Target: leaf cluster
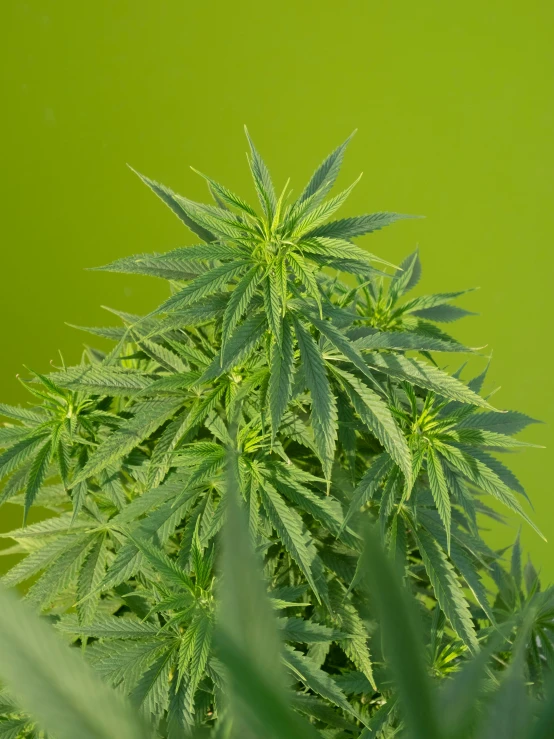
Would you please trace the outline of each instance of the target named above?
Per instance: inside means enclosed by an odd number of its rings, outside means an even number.
[[[126,256],[102,269],[169,280],[170,297],[145,317],[114,310],[122,325],[83,329],[115,343],[109,353],[87,347],[80,364],[33,376],[24,382],[34,399],[29,407],[0,406],[5,422],[0,429],[0,502],[21,505],[24,526],[7,534],[15,544],[5,551],[25,555],[3,578],[5,585],[22,585],[31,604],[47,615],[68,642],[79,648],[103,681],[127,697],[158,735],[173,739],[203,731],[216,738],[241,725],[241,736],[255,736],[268,715],[253,707],[253,690],[276,722],[275,736],[393,737],[410,725],[397,659],[388,647],[386,587],[367,558],[367,549],[409,589],[427,638],[416,637],[405,653],[421,648],[417,669],[446,695],[479,665],[491,686],[508,684],[516,673],[537,701],[545,695],[552,663],[552,590],[543,591],[530,561],[524,568],[518,537],[509,564],[481,538],[485,517],[502,520],[499,504],[536,528],[528,514],[526,491],[500,456],[526,444],[513,437],[535,420],[516,411],[498,411],[482,393],[487,369],[467,383],[444,366],[444,355],[474,355],[443,328],[468,313],[453,302],[466,291],[410,297],[422,274],[417,250],[388,274],[385,265],[353,240],[408,216],[385,212],[333,219],[354,186],[330,198],[348,140],[324,160],[296,200],[286,187],[277,195],[266,166],[249,137],[249,162],[259,209],[204,174],[214,204],[198,204],[140,174],[141,178],[202,243],[161,254]],[[0,737],[38,736],[34,722],[6,697]],[[38,523],[26,524],[30,506],[39,506],[53,514]],[[239,573],[252,569],[253,591]],[[365,532],[370,523],[378,533],[379,544]],[[436,699],[422,696],[421,710]]]

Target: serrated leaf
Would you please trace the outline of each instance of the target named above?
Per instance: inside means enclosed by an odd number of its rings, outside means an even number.
[[[412,350],[421,351],[456,352],[471,352],[472,350],[457,342],[421,334],[416,331],[411,332],[399,331],[384,332],[378,331],[369,331],[366,335],[356,339],[354,343],[358,350],[393,349],[403,351],[408,351]],[[352,333],[360,333],[355,328]]]
[[[355,513],[372,498],[377,488],[382,481],[389,473],[392,469],[394,464],[390,456],[385,451],[374,458],[371,465],[365,472],[357,486],[353,492],[351,501],[347,512],[344,519],[343,528]]]
[[[51,462],[52,454],[52,442],[50,440],[38,450],[34,458],[30,467],[25,491],[24,522],[26,519],[29,511],[46,477]]]
[[[83,600],[88,594],[98,592],[98,587],[104,575],[107,560],[104,534],[100,534],[91,548],[81,569],[79,574],[77,590],[77,596],[80,602],[77,609],[81,623],[86,624],[91,622],[95,615],[99,599],[99,595]]]
[[[161,199],[188,228],[206,242],[212,242],[216,240],[215,236],[210,232],[194,221],[188,214],[180,201],[178,196],[171,190],[163,185],[137,172],[131,168],[134,173]]]
[[[233,291],[229,300],[223,317],[222,330],[222,344],[224,345],[232,334],[237,324],[241,320],[248,308],[261,278],[261,269],[256,265],[249,270],[239,282]]]
[[[419,282],[421,275],[421,265],[419,257],[419,251],[417,250],[404,259],[400,266],[400,269],[395,272],[391,280],[389,291],[389,295],[394,303],[402,295],[414,288]]]
[[[451,524],[451,505],[449,492],[440,456],[435,451],[431,445],[427,452],[427,471],[431,491],[437,510],[445,528],[447,549],[448,554],[450,554]]]
[[[156,309],[152,315],[170,311],[181,310],[194,303],[210,296],[224,289],[230,281],[243,273],[249,265],[249,261],[239,259],[216,267],[198,277],[169,298]]]
[[[322,697],[330,701],[358,719],[359,717],[354,709],[350,704],[342,691],[328,673],[318,667],[318,666],[302,653],[286,645],[285,650],[285,663],[297,678],[301,681],[309,688]]]
[[[58,594],[63,592],[74,583],[90,548],[94,541],[94,537],[90,535],[79,539],[72,546],[61,553],[50,565],[42,575],[27,592],[26,598],[36,605],[45,608],[51,604]]]
[[[139,620],[132,616],[121,617],[109,616],[98,617],[90,623],[80,623],[74,615],[66,616],[58,622],[57,629],[64,633],[91,637],[101,639],[136,639],[152,637],[158,634],[159,628],[156,624]]]
[[[11,419],[21,421],[24,423],[33,425],[44,422],[47,417],[43,409],[39,408],[32,409],[0,403],[0,415]]]
[[[250,148],[250,154],[249,163],[257,194],[267,219],[270,224],[272,220],[276,205],[276,197],[272,181],[267,167],[257,151],[245,126],[245,131]]]
[[[48,435],[44,433],[40,434],[35,433],[30,436],[28,436],[10,447],[0,455],[0,477],[5,477],[20,467],[27,461],[34,457],[37,453],[48,441]]]
[[[472,652],[477,652],[479,648],[474,626],[472,622],[469,608],[460,584],[452,567],[445,554],[438,544],[425,530],[421,528],[413,532],[421,554],[423,562],[439,604],[457,634]]]
[[[380,545],[380,538],[376,531],[366,528],[365,540],[366,544],[362,561],[369,592],[376,605],[382,633],[383,648],[393,677],[404,720],[413,737],[429,739],[440,739],[439,722],[424,656],[421,626],[417,619],[415,606],[406,589],[401,586],[401,581],[392,564]]]
[[[450,323],[465,317],[475,315],[477,314],[473,312],[453,305],[444,305],[418,310],[409,311],[414,315],[427,320],[442,323]]]
[[[58,639],[50,626],[34,614],[12,594],[2,589],[0,595],[0,675],[28,712],[38,721],[41,728],[61,739],[114,739],[147,739],[152,735],[124,701],[104,684],[82,660],[76,650],[70,649]]]
[[[285,504],[281,497],[272,485],[266,483],[259,490],[261,500],[268,517],[284,546],[303,573],[315,594],[319,599],[320,595],[312,571],[312,559],[305,542],[302,520],[296,511]]]
[[[412,457],[405,438],[395,421],[389,409],[376,393],[370,389],[367,385],[351,374],[342,370],[334,369],[342,381],[342,386],[350,399],[354,408],[364,423],[385,448],[393,460],[398,464],[406,479],[406,484],[409,490],[412,484]]]
[[[241,254],[238,248],[219,244],[210,244],[208,245],[185,247],[176,249],[161,255],[155,254],[139,254],[118,259],[104,266],[95,268],[96,271],[104,271],[128,274],[138,274],[158,277],[169,280],[191,280],[208,270],[201,260],[224,259],[240,258]]]
[[[337,436],[336,426],[338,416],[336,402],[327,375],[324,361],[318,346],[308,331],[298,319],[293,318],[296,336],[298,342],[305,380],[311,395],[312,403],[312,415],[311,419],[315,442],[322,464],[325,476],[329,478],[334,455]]]
[[[459,470],[468,480],[499,500],[529,523],[540,536],[544,538],[540,531],[525,512],[512,492],[496,473],[475,454],[470,454],[450,445],[442,444],[436,448],[455,469]]]
[[[457,422],[459,427],[481,429],[509,435],[515,435],[531,424],[542,423],[526,415],[515,411],[506,411],[502,413],[486,412],[476,413],[466,416]]]
[[[312,199],[312,208],[323,198],[332,187],[339,173],[345,151],[347,146],[356,131],[354,131],[351,135],[324,160],[314,173],[299,197],[297,202],[301,203],[310,198]],[[311,197],[316,195],[316,199]]]
[[[185,701],[187,709],[192,713],[194,712],[194,698],[200,682],[204,676],[206,668],[212,647],[213,623],[210,615],[202,611],[188,629],[181,644],[187,644],[187,658],[184,664],[179,654],[179,670],[185,681],[186,687]],[[189,639],[189,632],[192,632]]]
[[[60,372],[49,375],[57,384],[70,390],[81,390],[104,395],[119,396],[133,396],[145,390],[153,382],[153,377],[137,369],[92,365],[85,365],[68,368]]]
[[[257,219],[256,211],[244,200],[226,187],[193,168],[191,169],[204,178],[208,182],[211,189],[226,205],[229,205],[243,211],[254,218]]]
[[[356,181],[346,189],[332,198],[310,209],[308,213],[295,224],[292,236],[297,238],[301,238],[303,234],[314,231],[317,227],[323,223],[337,210],[342,206],[361,177],[361,174]]]
[[[218,615],[218,651],[228,671],[228,683],[231,694],[230,706],[236,733],[249,739],[268,734],[271,739],[315,739],[316,733],[309,724],[299,721],[290,710],[289,697],[279,668],[281,650],[271,605],[266,593],[266,585],[263,581],[261,566],[257,556],[251,548],[247,522],[243,512],[239,507],[239,480],[235,436],[231,429],[232,444],[229,455],[227,496],[229,500],[228,518],[223,532],[222,583],[221,611]]]
[[[289,641],[309,643],[335,641],[346,635],[341,632],[316,622],[295,617],[283,618],[278,620],[278,625],[281,631],[283,638]]]
[[[48,540],[45,545],[31,552],[7,572],[2,578],[2,583],[7,586],[13,586],[25,581],[50,565],[62,554],[73,547],[78,540],[82,539],[82,535],[73,534],[70,536],[58,537]]]
[[[278,343],[280,341],[282,326],[282,306],[284,296],[281,294],[279,281],[273,267],[269,271],[263,282],[263,287],[264,307],[270,329]]]
[[[171,535],[193,505],[198,495],[197,491],[187,492],[179,498],[182,502],[177,502],[171,498],[166,502],[147,516],[133,532],[133,536],[150,541],[156,541],[163,545]],[[121,547],[109,568],[100,587],[104,590],[114,587],[134,576],[144,562],[144,556],[134,543],[130,542]]]
[[[399,220],[414,218],[414,216],[403,214],[384,212],[378,212],[373,214],[351,217],[329,222],[319,226],[307,233],[305,237],[322,236],[333,238],[348,239],[358,236],[361,236],[378,230]]]
[[[294,368],[294,351],[292,326],[286,317],[283,321],[280,342],[274,339],[271,346],[270,371],[268,390],[268,395],[272,435],[272,444],[274,442],[284,414],[291,396]]]
[[[132,542],[145,558],[164,578],[164,584],[167,583],[181,590],[187,590],[194,594],[194,586],[190,578],[175,561],[170,558],[161,548],[152,543],[138,536],[128,535]]]
[[[131,694],[130,699],[133,704],[140,707],[147,717],[152,716],[157,723],[161,718],[169,700],[169,679],[174,660],[175,648],[171,646],[166,652],[159,656],[142,676]]]
[[[328,530],[336,535],[340,534],[343,527],[343,517],[340,503],[330,495],[324,496],[319,495],[300,483],[291,472],[287,465],[277,466],[270,478],[273,485],[293,503],[322,523]]]
[[[267,330],[267,317],[262,311],[245,319],[235,330],[232,336],[225,345],[222,355],[218,354],[197,382],[200,384],[215,379],[247,358],[254,350]]]
[[[117,461],[121,459],[163,424],[179,407],[183,402],[179,399],[145,401],[136,412],[134,416],[110,435],[106,440],[101,443],[89,459],[86,465],[76,476],[72,483],[72,487],[96,474],[108,465],[112,465]]]
[[[431,390],[444,397],[465,403],[492,409],[491,405],[463,383],[434,366],[416,359],[410,358],[400,355],[371,353],[366,356],[366,361],[369,366],[399,380],[405,380],[420,387]]]

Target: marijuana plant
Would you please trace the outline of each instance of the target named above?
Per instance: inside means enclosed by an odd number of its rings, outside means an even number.
[[[260,707],[251,705],[240,674],[282,668],[276,691],[288,690],[285,703],[304,716],[304,736],[343,737],[397,736],[404,725],[402,679],[391,680],[381,596],[367,587],[364,525],[375,522],[392,568],[413,592],[427,636],[425,659],[418,668],[449,686],[453,672],[465,676],[483,652],[490,656],[489,678],[494,684],[511,661],[520,666],[534,696],[543,696],[554,653],[552,642],[553,592],[543,591],[530,562],[522,573],[519,538],[514,545],[509,569],[480,536],[480,516],[503,517],[485,501],[489,495],[534,526],[524,509],[524,487],[496,455],[525,443],[512,438],[534,420],[519,412],[496,410],[482,393],[486,370],[468,383],[442,369],[439,354],[475,354],[440,327],[468,314],[452,302],[463,292],[407,297],[421,277],[419,254],[414,252],[389,276],[383,263],[352,240],[409,216],[387,212],[330,220],[354,186],[329,199],[348,140],[324,160],[298,198],[292,200],[287,185],[278,196],[266,166],[249,138],[249,162],[260,210],[204,174],[215,205],[198,204],[143,176],[138,175],[203,243],[159,254],[124,257],[101,269],[149,275],[170,281],[171,297],[145,317],[115,311],[123,326],[84,329],[116,343],[108,354],[88,347],[80,365],[33,376],[24,384],[37,400],[31,407],[0,406],[7,423],[0,430],[0,475],[5,478],[0,501],[23,506],[23,527],[6,535],[16,542],[8,551],[26,555],[3,579],[8,586],[29,582],[25,598],[46,614],[70,643],[78,646],[106,682],[128,697],[162,738],[175,739],[204,729],[219,738],[234,724],[238,736],[256,736]],[[270,614],[284,646],[264,662],[246,642],[260,640],[256,609],[238,611],[236,591],[256,599],[234,568],[225,576],[225,562],[234,558],[229,538],[221,556],[221,529],[234,507],[226,476],[231,475],[247,517],[247,532],[235,526],[235,536],[248,538],[262,564]],[[0,736],[38,736],[33,721],[7,698]],[[34,504],[52,512],[51,518],[26,526],[27,513]],[[228,683],[246,711],[236,712],[224,700]],[[226,629],[242,644],[243,652],[222,635]],[[239,717],[253,712],[250,729]],[[17,721],[17,733],[1,732]],[[268,693],[257,698],[267,707]]]

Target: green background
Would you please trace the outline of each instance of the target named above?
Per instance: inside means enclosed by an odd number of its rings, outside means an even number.
[[[112,322],[100,304],[137,312],[151,309],[166,293],[161,281],[84,271],[130,253],[167,250],[193,241],[188,233],[126,167],[127,163],[197,200],[205,197],[204,183],[188,168],[191,164],[250,196],[242,125],[247,123],[279,186],[290,175],[296,193],[319,161],[355,128],[359,129],[346,158],[341,184],[348,184],[362,169],[365,173],[344,214],[386,209],[427,215],[427,219],[402,223],[360,241],[376,253],[396,263],[419,243],[424,265],[424,291],[481,287],[459,303],[483,315],[465,319],[455,330],[458,338],[495,354],[486,388],[503,387],[494,399],[499,407],[520,409],[549,423],[529,429],[523,438],[549,447],[512,456],[512,466],[528,489],[535,506],[533,517],[553,544],[546,545],[526,526],[523,542],[550,581],[554,579],[554,506],[549,460],[553,446],[552,333],[554,118],[554,4],[546,0],[467,0],[463,3],[357,0],[207,1],[196,3],[180,0],[28,0],[3,0],[0,25],[2,90],[1,139],[1,251],[0,312],[2,323],[1,400],[24,403],[27,396],[14,377],[26,365],[42,371],[62,352],[66,362],[77,362],[85,336],[64,325],[64,321],[84,325]],[[20,522],[20,511],[7,506],[0,511],[0,531]],[[496,529],[488,536],[495,545],[512,543],[517,523],[512,531]],[[479,372],[485,360],[473,359],[472,368]]]

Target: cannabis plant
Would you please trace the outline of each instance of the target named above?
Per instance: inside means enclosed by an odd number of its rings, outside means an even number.
[[[154,276],[169,281],[170,297],[145,317],[113,310],[123,325],[84,329],[115,344],[108,354],[88,346],[79,365],[29,377],[24,384],[36,400],[28,407],[0,406],[7,421],[0,430],[1,501],[22,506],[23,526],[7,534],[16,544],[4,551],[26,555],[2,578],[7,585],[24,585],[26,600],[49,619],[70,644],[79,647],[103,681],[128,698],[159,736],[273,736],[367,737],[424,736],[413,724],[387,622],[394,617],[373,567],[400,578],[411,593],[426,639],[415,670],[435,681],[445,696],[478,665],[487,678],[484,703],[515,674],[528,685],[529,700],[544,698],[553,657],[554,592],[542,589],[531,562],[523,568],[519,538],[512,547],[510,566],[480,536],[483,516],[503,520],[498,502],[530,524],[523,486],[498,455],[526,444],[513,437],[535,420],[521,413],[496,409],[482,392],[487,369],[467,383],[444,367],[444,354],[476,355],[442,328],[469,313],[453,303],[465,291],[408,297],[422,275],[417,251],[395,268],[354,243],[354,239],[410,216],[383,212],[332,220],[354,185],[330,198],[348,140],[323,161],[297,199],[286,186],[278,196],[266,166],[249,138],[249,161],[259,208],[204,174],[214,205],[199,204],[142,175],[138,176],[202,243],[164,253],[120,258],[102,270]],[[4,700],[0,737],[40,737],[32,706],[15,693]],[[36,524],[25,523],[33,505],[53,514]],[[371,522],[377,530],[380,546],[364,531]],[[267,591],[249,590],[251,577]],[[43,726],[57,734],[65,730],[47,722]]]

